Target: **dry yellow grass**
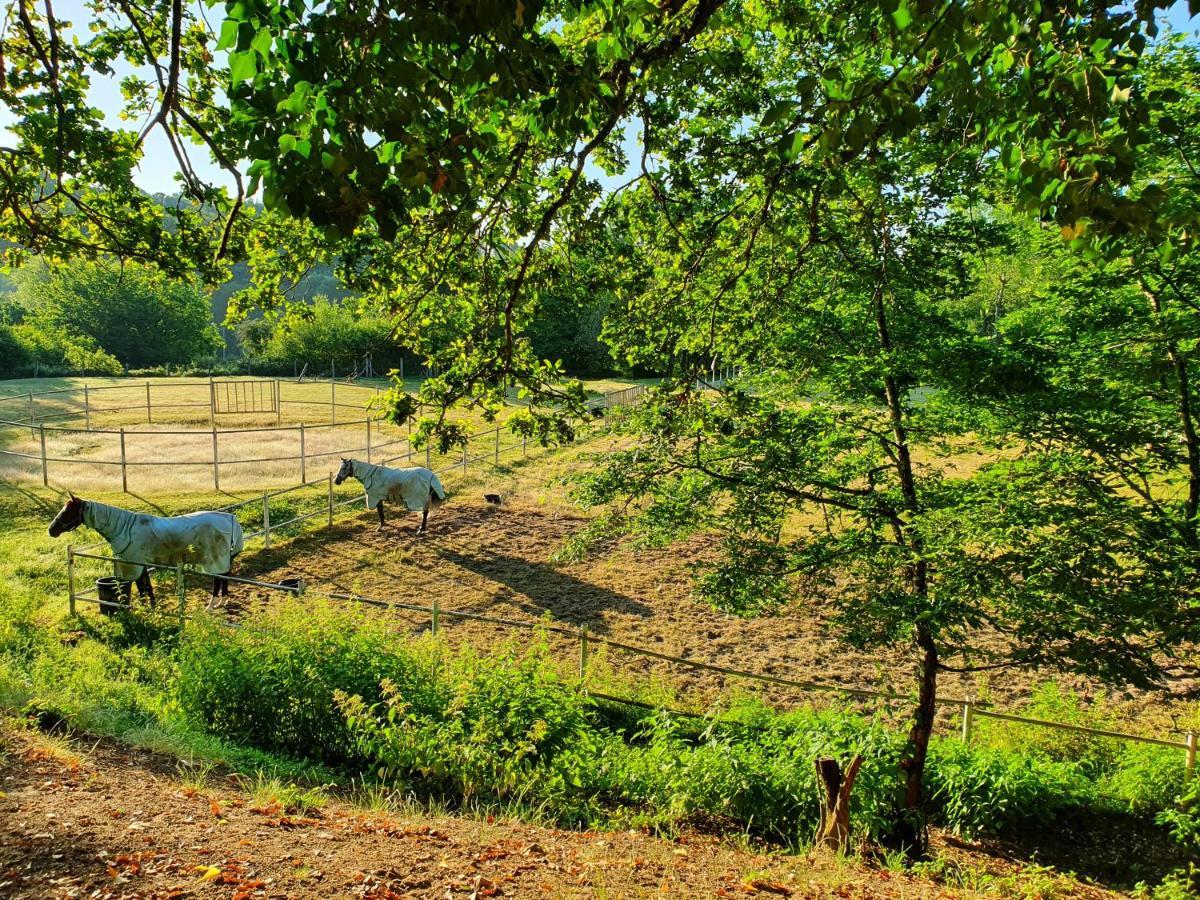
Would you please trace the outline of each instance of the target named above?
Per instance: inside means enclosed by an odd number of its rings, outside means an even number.
[[[0,421],[43,423],[50,485],[64,491],[122,490],[121,448],[124,441],[125,481],[130,491],[151,495],[210,487],[235,494],[311,481],[336,468],[340,456],[352,456],[377,462],[427,465],[439,471],[461,463],[461,449],[446,455],[409,448],[410,427],[396,427],[378,420],[367,426],[371,403],[385,383],[381,380],[351,384],[311,381],[300,383],[278,380],[279,411],[251,411],[269,396],[271,379],[218,379],[219,405],[250,411],[211,415],[208,379],[29,379],[0,385]],[[27,484],[41,481],[41,429],[0,423],[0,480]],[[474,435],[494,429],[475,410],[454,413]],[[466,451],[471,458],[494,452],[495,434],[473,439]],[[598,390],[615,390],[629,383],[609,381],[595,383]],[[506,447],[519,439],[502,432],[501,441]],[[214,440],[218,471],[214,476]],[[500,415],[503,422],[515,406]],[[304,462],[301,466],[302,422]]]

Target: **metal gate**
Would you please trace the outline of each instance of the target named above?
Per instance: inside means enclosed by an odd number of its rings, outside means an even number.
[[[210,405],[213,415],[226,414],[269,413],[278,415],[280,410],[279,382],[275,380],[228,380],[228,381],[210,381]]]

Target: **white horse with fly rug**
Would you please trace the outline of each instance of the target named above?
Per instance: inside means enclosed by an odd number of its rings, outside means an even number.
[[[228,575],[235,557],[244,549],[243,529],[234,515],[226,512],[206,511],[171,517],[161,517],[133,512],[93,501],[84,501],[72,494],[49,527],[49,533],[52,538],[86,524],[107,539],[118,562],[114,564],[115,576],[123,582],[136,582],[140,594],[154,601],[153,591],[146,566],[172,567],[182,564],[194,566],[214,577],[212,598],[228,594],[228,582],[223,576]]]
[[[378,530],[382,531],[385,523],[383,507],[384,500],[404,504],[409,511],[422,511],[422,520],[416,534],[424,533],[430,509],[439,507],[448,495],[435,473],[424,467],[397,469],[344,458],[334,482],[339,485],[349,477],[357,478],[362,484],[366,493],[366,506],[377,510],[380,524]]]

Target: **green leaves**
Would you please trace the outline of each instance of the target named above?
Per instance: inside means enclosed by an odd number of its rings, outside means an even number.
[[[246,81],[253,81],[258,71],[258,54],[252,50],[237,52],[229,54],[229,70],[231,87]]]

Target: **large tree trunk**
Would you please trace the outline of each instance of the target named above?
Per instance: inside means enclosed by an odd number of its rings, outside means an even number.
[[[1198,543],[1196,515],[1200,509],[1200,437],[1197,433],[1194,414],[1194,403],[1190,386],[1190,374],[1187,361],[1180,352],[1177,342],[1169,339],[1165,345],[1167,356],[1175,372],[1177,393],[1177,409],[1181,425],[1188,469],[1188,495],[1184,509],[1186,534],[1192,544]],[[1161,318],[1162,306],[1159,296],[1142,279],[1141,287],[1155,314]]]
[[[901,824],[900,841],[916,854],[925,850],[925,831],[922,811],[924,770],[936,712],[937,680],[939,657],[937,645],[929,625],[918,617],[916,624],[915,644],[918,655],[918,699],[909,736],[909,744],[901,763],[905,780],[904,805],[908,820]],[[920,509],[905,420],[905,411],[900,387],[893,374],[887,373],[883,380],[895,451],[894,462],[906,511],[915,515]],[[918,607],[923,610],[928,600],[928,566],[922,555],[922,543],[918,534],[901,524],[895,524],[897,542],[910,548],[914,557],[905,574]],[[875,292],[874,302],[877,334],[881,350],[889,353],[892,349],[882,283]]]
[[[920,656],[918,686],[918,701],[909,735],[910,748],[908,754],[902,762],[905,772],[905,808],[915,812],[921,809],[923,802],[923,777],[929,742],[932,735],[936,711],[938,656],[937,647],[923,624],[917,628],[917,646]]]

